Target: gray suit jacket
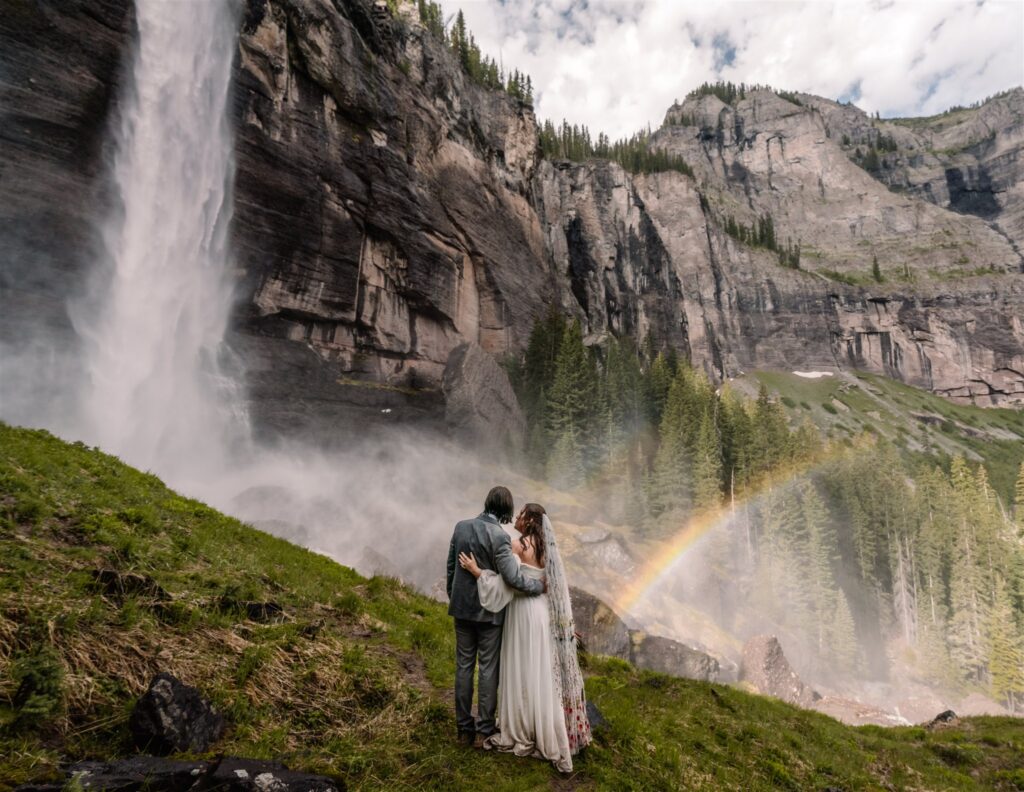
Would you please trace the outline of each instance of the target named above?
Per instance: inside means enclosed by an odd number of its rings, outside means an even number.
[[[456,524],[451,541],[447,561],[447,592],[450,602],[448,613],[455,618],[498,625],[503,624],[504,612],[492,613],[481,607],[475,578],[459,566],[457,559],[459,552],[473,554],[480,568],[492,570],[500,574],[508,585],[530,595],[542,594],[543,586],[541,581],[523,576],[511,550],[511,539],[492,515],[485,513],[474,519],[462,521]]]

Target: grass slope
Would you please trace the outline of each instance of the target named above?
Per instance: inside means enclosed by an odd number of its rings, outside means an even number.
[[[960,454],[975,462],[984,460],[992,485],[1007,502],[1011,502],[1014,482],[1024,457],[1024,410],[989,408],[955,404],[942,397],[882,376],[860,372],[810,379],[786,372],[758,371],[741,378],[735,382],[746,393],[755,395],[760,382],[778,396],[795,424],[808,418],[833,438],[841,440],[866,431],[883,436],[916,458],[934,464],[938,461],[947,464],[952,455]]]
[[[64,759],[119,757],[129,751],[125,724],[134,699],[158,670],[168,670],[202,689],[225,713],[231,725],[217,752],[281,759],[297,768],[342,776],[352,789],[460,789],[484,783],[492,790],[563,789],[1024,789],[1024,721],[975,717],[954,730],[848,728],[827,717],[734,689],[638,672],[619,661],[589,658],[587,692],[610,721],[569,779],[560,778],[543,762],[456,749],[449,688],[453,671],[453,636],[444,607],[385,578],[365,579],[332,561],[248,527],[165,488],[160,481],[84,445],[69,445],[43,432],[0,426],[0,787],[53,776]],[[288,618],[278,625],[252,622],[231,602],[272,600],[283,605]],[[100,591],[93,571],[102,568],[138,574],[134,595]]]

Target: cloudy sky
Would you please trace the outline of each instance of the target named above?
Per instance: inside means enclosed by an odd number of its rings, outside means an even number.
[[[758,83],[852,101],[863,109],[886,116],[931,114],[1024,83],[1024,0],[947,3],[935,1],[835,2],[730,2],[678,0],[443,0],[446,14],[463,9],[469,28],[485,53],[501,59],[505,67],[526,70],[535,84],[537,117],[582,123],[618,138],[650,123],[657,127],[670,103],[703,81],[726,80]]]

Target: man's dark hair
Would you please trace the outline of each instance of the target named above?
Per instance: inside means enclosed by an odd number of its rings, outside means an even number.
[[[490,490],[485,500],[484,511],[493,515],[497,518],[500,523],[506,524],[511,522],[513,516],[514,506],[513,499],[510,491],[505,486],[496,486]]]

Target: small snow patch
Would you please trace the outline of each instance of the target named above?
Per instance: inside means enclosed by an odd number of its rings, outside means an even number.
[[[810,379],[817,379],[823,377],[830,377],[834,376],[834,372],[824,371],[793,371],[792,373],[797,376]]]

